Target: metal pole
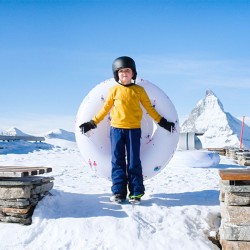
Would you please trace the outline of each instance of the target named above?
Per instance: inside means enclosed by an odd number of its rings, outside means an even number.
[[[186,134],[186,149],[189,150],[189,146],[188,143],[189,145],[188,136],[188,131]]]
[[[242,149],[242,141],[244,130],[244,122],[245,116],[243,116],[242,121],[242,125],[240,139],[240,149]]]

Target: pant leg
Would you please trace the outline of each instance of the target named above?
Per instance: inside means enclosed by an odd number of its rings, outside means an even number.
[[[142,168],[141,164],[140,155],[141,132],[141,131],[140,127],[137,129],[128,129],[127,131],[126,138],[127,158],[128,163],[127,170],[128,174],[129,190],[131,195],[135,195],[144,194],[145,188],[143,182]]]
[[[112,167],[112,171],[111,175],[112,179],[112,185],[111,189],[114,194],[121,194],[125,196],[126,198],[127,192],[127,173],[126,168],[125,147],[125,138],[123,129],[122,129],[111,127],[110,130],[111,148],[112,160],[111,158]]]

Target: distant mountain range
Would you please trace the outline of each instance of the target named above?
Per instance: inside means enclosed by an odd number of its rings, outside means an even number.
[[[72,132],[67,131],[63,129],[54,129],[44,134],[44,137],[50,139],[61,139],[71,141],[75,141],[75,134]],[[2,136],[3,135],[14,136],[32,136],[32,135],[24,133],[24,132],[17,128],[13,127],[5,131],[1,131]]]
[[[203,133],[203,135],[199,137],[201,141],[204,148],[211,147],[224,147],[228,146],[239,147],[240,143],[240,137],[241,133],[242,121],[232,116],[229,112],[225,112],[222,103],[215,94],[211,90],[207,90],[204,98],[199,101],[196,106],[191,112],[188,117],[183,123],[181,127],[181,132],[190,132]],[[247,125],[250,119],[246,118],[246,122],[244,128],[243,141],[242,141],[245,148],[250,148],[250,127]]]
[[[207,90],[204,98],[198,101],[198,102],[191,112],[188,117],[183,123],[181,127],[181,132],[189,132],[202,133],[203,135],[199,136],[203,148],[214,147],[239,147],[240,143],[240,137],[241,133],[242,121],[233,116],[229,112],[225,112],[222,103],[216,95],[211,90]],[[67,131],[63,129],[54,129],[44,134],[44,137],[48,139],[61,139],[71,141],[75,141],[75,133]],[[243,142],[244,147],[250,149],[250,117],[246,117],[245,122],[243,138],[242,142]],[[4,135],[21,136],[31,136],[14,127],[13,127],[5,131],[0,131],[0,134]]]

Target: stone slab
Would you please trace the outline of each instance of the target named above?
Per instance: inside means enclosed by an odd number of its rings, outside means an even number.
[[[243,166],[250,166],[250,158],[240,158],[242,159],[238,159],[238,163]]]
[[[245,193],[239,192],[232,193],[230,192],[226,192],[224,196],[224,201],[226,205],[231,206],[246,206],[250,205],[250,192],[243,192]]]
[[[220,241],[223,250],[249,250],[250,248],[250,242],[246,241],[231,241],[221,240],[221,243]]]
[[[37,175],[47,173],[52,172],[52,168],[50,167],[38,167],[20,166],[0,166],[0,176],[3,177],[21,177]]]
[[[28,207],[24,208],[0,208],[0,212],[1,210],[3,214],[4,213],[9,214],[7,213],[14,214],[27,214],[30,210],[32,206],[30,204]]]
[[[250,226],[250,206],[227,206],[225,203],[221,202],[220,204],[221,216],[223,220],[223,223],[227,223],[239,225],[243,225]]]
[[[53,182],[50,181],[50,178],[46,178],[47,183],[45,180],[39,179],[37,179],[34,183],[29,180],[27,182],[25,181],[21,181],[22,183],[25,182],[25,185],[0,185],[0,200],[9,200],[21,198],[25,198],[26,199],[31,198],[32,195],[43,193],[47,192],[53,188]],[[7,182],[9,184],[10,184],[8,180]]]
[[[53,187],[54,183],[52,182],[47,182],[49,183],[44,183],[41,185],[35,186],[35,188],[31,190],[31,194],[34,195],[32,194],[37,194],[44,193],[51,190]]]
[[[31,203],[29,199],[21,199],[5,200],[1,200],[0,198],[0,207],[10,207],[21,208],[29,206]]]
[[[9,213],[5,213],[3,214],[7,217],[11,217],[20,218],[26,219],[30,217],[32,217],[32,213],[34,212],[30,213],[32,212],[25,214],[12,213],[8,212]],[[34,211],[34,209],[31,210]]]
[[[19,187],[12,186],[14,187],[8,186],[4,186],[6,187],[0,187],[0,199],[9,199],[26,198],[30,198],[31,196],[31,190],[32,186],[17,186]]]
[[[2,222],[13,223],[17,223],[25,225],[30,225],[32,223],[32,219],[31,217],[25,218],[21,218],[9,216],[3,217],[0,216],[0,221]]]
[[[0,180],[0,186],[21,186],[25,185],[38,184],[46,182],[49,182],[55,179],[52,177],[47,177],[33,176],[29,176],[27,177],[4,177],[6,178],[1,177]]]
[[[220,239],[224,240],[235,241],[250,241],[250,225],[236,225],[232,224],[222,223],[220,229],[219,228]]]
[[[246,193],[247,191],[249,194],[250,190],[250,185],[245,185],[249,183],[242,183],[242,185],[230,185],[230,183],[228,182],[220,181],[220,189],[224,192],[229,192],[233,193],[244,192]]]

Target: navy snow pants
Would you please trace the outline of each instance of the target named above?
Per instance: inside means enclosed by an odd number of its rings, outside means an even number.
[[[144,194],[145,189],[143,183],[142,168],[140,158],[140,150],[141,130],[140,128],[132,129],[123,129],[111,127],[110,130],[111,145],[112,159],[112,182],[113,184],[111,189],[114,194],[120,194],[126,197],[127,193],[127,186],[130,193],[129,195],[135,195]]]

